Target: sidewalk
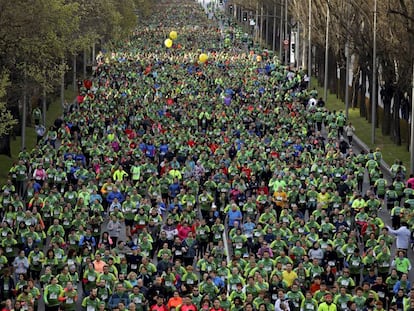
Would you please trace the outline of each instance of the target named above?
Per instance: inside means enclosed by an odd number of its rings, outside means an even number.
[[[407,175],[410,171],[410,154],[407,147],[407,142],[403,141],[400,146],[396,145],[390,136],[385,136],[382,134],[381,127],[376,128],[375,132],[376,136],[375,145],[371,144],[371,132],[372,134],[371,124],[365,118],[360,116],[360,112],[359,108],[349,108],[349,119],[356,129],[354,136],[355,143],[359,145],[363,150],[367,151],[370,149],[380,148],[383,155],[383,159],[381,163],[382,169],[389,172],[389,169],[396,159],[401,160],[407,169]],[[333,93],[329,92],[328,93],[326,104],[326,108],[332,111],[345,111],[345,103]],[[318,92],[318,98],[323,96],[323,87],[315,83],[316,78],[313,78],[312,88],[315,88]]]

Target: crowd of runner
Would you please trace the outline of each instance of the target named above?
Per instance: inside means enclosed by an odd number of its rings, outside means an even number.
[[[215,19],[209,20],[200,6],[192,1],[162,3],[146,28],[140,29],[117,50],[99,54],[93,80],[80,85],[78,99],[40,140],[34,150],[23,150],[1,189],[0,295],[6,310],[55,310],[83,310],[205,311],[350,311],[381,310],[406,311],[414,309],[414,285],[408,277],[411,266],[407,253],[410,247],[410,229],[414,224],[414,180],[406,176],[405,167],[398,161],[391,167],[392,181],[383,176],[380,167],[382,157],[380,149],[355,154],[352,145],[353,128],[342,112],[328,111],[317,97],[317,92],[308,90],[304,73],[290,70],[268,52],[252,45],[239,29],[218,12]],[[164,40],[172,29],[179,34],[171,48],[164,47]],[[393,227],[386,226],[378,214],[381,209],[389,210]],[[209,55],[206,63],[197,61],[201,52]]]

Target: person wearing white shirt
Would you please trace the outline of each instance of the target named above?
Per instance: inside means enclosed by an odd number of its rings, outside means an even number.
[[[287,299],[285,299],[285,295],[284,291],[280,289],[278,292],[278,298],[275,303],[275,311],[290,311],[290,309],[289,304]]]
[[[402,221],[400,229],[394,230],[388,226],[387,226],[389,233],[396,236],[397,237],[396,241],[396,245],[397,249],[401,249],[407,251],[409,247],[410,244],[411,234],[410,230],[407,227],[407,223]]]

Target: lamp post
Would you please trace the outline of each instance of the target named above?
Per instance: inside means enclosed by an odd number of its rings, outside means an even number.
[[[349,33],[348,35],[349,27],[349,6],[347,1],[345,1],[346,9],[346,17],[347,21],[346,30],[346,37],[345,50],[346,64],[345,85],[345,110],[346,120],[349,120],[349,80],[350,72],[349,74],[350,67],[350,63],[349,42]]]
[[[375,145],[375,138],[376,118],[376,95],[377,97],[376,82],[377,77],[376,68],[376,43],[377,11],[377,0],[374,0],[374,14],[373,35],[373,50],[372,81],[372,114],[372,132],[371,143]]]
[[[328,89],[327,91],[328,77],[328,67],[329,47],[329,29],[330,15],[329,0],[327,2],[327,8],[326,25],[325,44],[325,55],[324,74],[324,100],[325,104],[327,100],[327,95]]]
[[[284,19],[285,17],[284,23],[285,21],[284,30],[284,39],[287,40],[288,40],[288,0],[285,0],[285,14]],[[285,65],[288,66],[289,64],[289,60],[288,56],[289,52],[289,46],[285,51]]]
[[[411,119],[410,126],[411,131],[410,144],[410,173],[413,174],[414,172],[414,121],[413,123],[414,119],[414,62],[413,60],[412,84],[412,88],[411,107],[411,116],[410,121]]]
[[[312,55],[311,36],[311,25],[312,17],[311,19],[312,7],[312,0],[309,0],[309,4],[308,21],[308,61],[307,70],[309,82],[309,88],[311,84],[311,59]]]

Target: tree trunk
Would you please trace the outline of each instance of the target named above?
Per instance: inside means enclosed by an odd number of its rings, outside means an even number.
[[[402,95],[400,91],[396,91],[398,92],[395,92],[393,110],[393,125],[394,129],[393,133],[394,139],[393,139],[395,144],[400,145],[401,145],[401,138],[400,119],[399,115],[400,107],[401,95]]]
[[[43,111],[42,120],[43,124],[46,128],[46,120],[47,108],[47,104],[46,91],[44,88],[43,92],[42,101],[42,113]]]
[[[365,97],[366,89],[366,81],[367,77],[366,72],[364,68],[361,68],[362,80],[361,86],[359,90],[359,96],[360,116],[366,118],[367,118],[367,113]]]
[[[21,148],[22,150],[25,149],[26,145],[26,132],[27,112],[27,102],[28,98],[27,91],[26,74],[24,80],[25,78],[23,89],[23,93],[22,118],[22,122],[21,129],[22,127],[21,138]]]
[[[7,157],[11,157],[10,136],[11,135],[6,135],[1,137],[0,138],[0,154],[3,154],[9,156]]]
[[[87,50],[85,47],[83,54],[83,78],[86,79],[87,75]]]
[[[392,82],[390,81],[385,81],[385,83],[382,91],[381,92],[381,96],[383,103],[383,115],[382,130],[382,134],[385,135],[390,135],[391,131],[392,116],[391,111],[391,103],[393,96],[394,91],[393,89]]]
[[[76,79],[77,75],[77,55],[75,54],[73,54],[72,66],[73,74],[73,82],[72,80],[73,86],[73,91],[77,92],[77,83]]]

